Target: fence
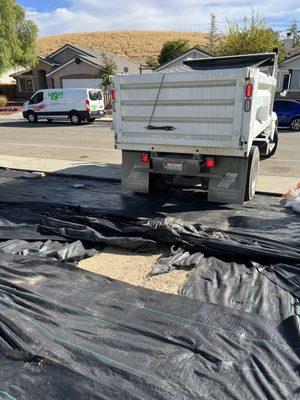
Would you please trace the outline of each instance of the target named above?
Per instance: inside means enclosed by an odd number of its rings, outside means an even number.
[[[16,99],[17,93],[17,88],[16,84],[2,84],[4,83],[0,84],[0,95],[4,95],[5,96],[11,101]]]
[[[103,96],[104,104],[106,108],[111,102],[111,94],[109,93],[104,93]]]

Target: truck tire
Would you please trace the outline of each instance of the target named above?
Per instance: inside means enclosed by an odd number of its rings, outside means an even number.
[[[275,154],[276,150],[277,150],[279,137],[278,132],[278,128],[276,127],[275,126],[274,137],[272,141],[273,144],[274,142],[274,146],[272,150],[273,151],[271,151],[263,158],[267,159],[271,157]]]
[[[36,123],[38,122],[38,118],[36,114],[34,112],[30,112],[29,111],[28,116],[27,118],[29,123]]]
[[[254,196],[255,192],[257,179],[259,170],[259,166],[260,156],[259,150],[257,146],[252,146],[249,155],[248,165],[247,178],[246,184],[245,195],[244,197],[245,201],[251,200]]]
[[[70,121],[72,125],[80,125],[82,120],[80,116],[77,112],[72,112],[69,117]]]
[[[150,173],[149,180],[149,192],[151,193],[162,192],[166,190],[168,186],[165,178],[160,174],[156,174]]]
[[[87,118],[87,120],[89,123],[93,123],[95,120],[95,118]]]

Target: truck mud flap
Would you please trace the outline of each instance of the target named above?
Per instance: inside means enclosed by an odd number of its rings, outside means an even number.
[[[224,203],[229,203],[242,204],[244,200],[245,191],[247,176],[248,158],[232,157],[224,157],[219,159],[217,164],[211,170],[211,175],[221,175],[221,177],[216,176],[209,179],[208,197],[208,201]]]
[[[149,165],[142,163],[141,158],[141,152],[134,152],[122,151],[122,190],[135,192],[142,193],[149,193]]]

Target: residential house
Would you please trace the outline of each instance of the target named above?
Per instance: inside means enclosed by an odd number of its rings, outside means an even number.
[[[33,69],[19,72],[11,75],[16,81],[18,94],[19,98],[28,98],[36,91],[40,89],[53,88],[76,88],[74,87],[96,88],[100,86],[100,79],[96,78],[97,71],[102,62],[103,53],[111,57],[116,64],[118,73],[140,73],[140,65],[131,60],[109,52],[103,52],[91,48],[87,48],[67,44],[45,57],[39,56],[37,65]]]
[[[280,92],[287,91],[286,98],[300,99],[300,52],[296,52],[290,56],[285,59],[281,64],[279,68],[278,76],[277,91],[278,91],[277,96],[280,96]]]
[[[174,72],[179,71],[185,68],[184,64],[183,63],[184,61],[194,59],[209,58],[213,57],[213,55],[207,52],[196,47],[194,47],[184,53],[180,56],[168,62],[157,67],[154,71],[155,72],[163,71],[164,72]]]

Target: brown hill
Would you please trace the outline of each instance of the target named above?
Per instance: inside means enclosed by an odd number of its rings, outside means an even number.
[[[202,33],[190,32],[154,31],[109,31],[101,32],[74,33],[49,36],[38,38],[38,55],[48,55],[66,43],[88,47],[92,47],[100,50],[113,52],[121,56],[125,56],[144,64],[148,57],[157,56],[164,42],[176,39],[184,39],[190,41],[191,45],[198,45],[206,49],[207,43],[207,35]]]

